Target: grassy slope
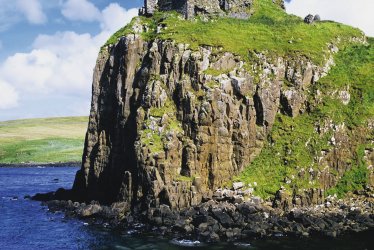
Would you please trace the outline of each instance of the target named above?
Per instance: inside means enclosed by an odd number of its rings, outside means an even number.
[[[81,161],[81,157],[84,143],[84,138],[87,127],[87,117],[67,117],[65,118],[57,118],[35,119],[0,122],[0,163],[23,163],[30,162],[37,163],[62,162]]]
[[[327,53],[327,44],[335,42],[338,36],[341,40],[340,48],[345,45],[348,39],[354,36],[362,37],[362,32],[355,28],[345,25],[329,21],[319,22],[312,25],[305,24],[301,18],[293,15],[289,15],[278,6],[272,3],[272,0],[255,0],[253,8],[254,15],[248,20],[244,20],[228,18],[218,18],[206,21],[200,19],[188,20],[183,20],[178,14],[172,13],[157,13],[154,17],[150,18],[141,17],[142,22],[149,26],[149,32],[142,34],[144,39],[148,40],[157,38],[174,40],[178,42],[190,44],[192,49],[197,49],[199,45],[208,45],[216,47],[222,47],[224,51],[229,51],[241,56],[245,60],[250,60],[251,51],[263,52],[269,56],[284,56],[303,55],[309,57],[317,64],[321,64],[325,61],[325,57]],[[107,44],[113,44],[122,36],[131,32],[132,23],[117,32],[108,40]],[[168,27],[160,32],[162,33],[156,33],[156,27],[161,23]]]
[[[311,168],[315,169],[321,167],[315,164],[314,158],[322,150],[327,150],[331,148],[328,142],[331,137],[329,133],[322,136],[314,132],[314,124],[327,118],[332,120],[336,124],[345,123],[352,132],[351,138],[355,138],[354,131],[367,127],[367,120],[374,117],[374,39],[369,39],[370,46],[350,46],[336,56],[336,65],[327,77],[321,79],[315,88],[326,94],[323,103],[318,105],[312,112],[304,114],[294,119],[284,115],[279,115],[269,138],[269,142],[252,164],[236,179],[250,183],[257,182],[257,194],[266,197],[273,195],[282,185],[290,189],[297,188],[318,187],[318,183],[310,182],[308,178],[297,178],[290,184],[285,184],[285,179],[292,179],[303,168],[307,171]],[[354,168],[344,174],[336,187],[329,191],[329,193],[336,193],[341,196],[350,190],[359,189],[367,182],[367,168],[362,161],[364,144],[356,144],[357,159],[352,159]],[[351,101],[346,107],[337,98],[332,98],[327,94],[346,87],[350,85]],[[374,138],[374,131],[365,135],[369,138]]]

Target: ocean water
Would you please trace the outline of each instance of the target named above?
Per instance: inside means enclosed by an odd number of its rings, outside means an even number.
[[[238,243],[205,244],[177,239],[166,239],[158,236],[129,234],[128,232],[114,231],[98,225],[90,225],[84,221],[73,218],[66,218],[63,213],[51,213],[46,206],[42,206],[40,202],[23,199],[27,195],[32,195],[36,193],[53,191],[61,187],[71,188],[77,168],[57,167],[52,167],[36,168],[0,168],[0,250],[25,249],[122,249],[158,249],[162,250],[185,249],[247,249],[270,250],[290,250],[295,249],[310,250],[314,249],[319,250],[374,250],[374,231],[351,235],[347,235],[337,239],[299,239],[280,237],[266,240],[262,239]]]

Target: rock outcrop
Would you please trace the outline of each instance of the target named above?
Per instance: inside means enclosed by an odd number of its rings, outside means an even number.
[[[73,190],[86,200],[96,200],[107,203],[122,201],[144,209],[165,204],[176,210],[199,204],[203,196],[225,185],[233,176],[238,174],[258,155],[271,129],[278,112],[283,112],[292,116],[297,116],[306,110],[306,92],[309,86],[326,73],[326,68],[315,65],[309,60],[303,57],[285,58],[280,57],[270,62],[263,54],[256,54],[257,62],[251,65],[252,70],[261,72],[259,82],[254,84],[254,75],[240,58],[228,52],[217,53],[216,47],[200,47],[198,51],[191,50],[187,44],[178,44],[172,41],[155,40],[150,42],[144,41],[139,34],[123,36],[116,45],[103,49],[98,59],[94,75],[91,114],[86,140],[82,169],[77,174]]]
[[[210,199],[217,189],[227,186],[233,176],[240,174],[259,154],[266,143],[271,143],[270,133],[279,113],[294,118],[309,111],[319,100],[318,94],[311,100],[310,96],[311,88],[320,78],[325,77],[334,63],[333,56],[338,50],[339,41],[326,45],[325,65],[317,65],[309,58],[299,54],[268,57],[262,53],[251,50],[251,61],[245,60],[238,55],[214,46],[200,46],[192,48],[189,44],[157,38],[144,40],[144,34],[150,29],[141,22],[141,18],[137,18],[132,22],[131,33],[120,38],[116,44],[102,47],[94,72],[91,110],[81,169],[77,173],[73,188],[69,195],[80,201],[97,201],[108,204],[119,202],[126,204],[133,212],[147,211],[165,205],[176,211],[198,205],[204,200]],[[310,183],[320,183],[319,188],[286,190],[282,188],[275,194],[272,206],[288,210],[294,206],[320,204],[324,202],[325,195],[324,190],[334,187],[343,174],[352,168],[350,159],[356,157],[357,143],[367,139],[360,137],[360,130],[354,140],[350,136],[353,132],[344,128],[344,124],[330,124],[328,119],[315,124],[315,131],[322,136],[332,135],[330,151],[317,153],[315,163],[332,167],[319,171],[300,169],[298,175],[300,179],[307,177]],[[177,1],[145,1],[144,14],[151,15],[156,10],[182,10],[182,4],[194,4],[194,11],[215,14],[232,9],[250,8],[250,1],[194,1]],[[346,106],[350,101],[349,91],[343,90],[334,94]],[[372,149],[365,150],[368,163],[372,158]],[[282,1],[272,1],[282,6]],[[292,182],[285,177],[284,183]]]

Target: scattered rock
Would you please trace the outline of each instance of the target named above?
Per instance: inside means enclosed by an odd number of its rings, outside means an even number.
[[[314,23],[315,22],[321,21],[321,19],[320,15],[316,14],[314,17],[313,21],[314,19]]]
[[[233,184],[233,189],[236,190],[243,188],[245,184],[242,182],[236,182],[234,183]]]
[[[82,218],[86,217],[90,217],[96,214],[97,214],[102,211],[102,207],[99,205],[95,204],[91,205],[91,204],[80,208],[78,211],[78,216],[82,217]]]
[[[314,21],[314,16],[310,14],[309,14],[304,18],[304,22],[308,24],[312,24]]]
[[[209,200],[193,207],[176,212],[166,205],[162,205],[158,208],[149,210],[145,217],[131,212],[127,202],[116,203],[109,207],[93,202],[89,204],[67,201],[59,201],[55,200],[46,202],[50,211],[64,211],[68,215],[96,221],[100,219],[101,223],[107,227],[120,226],[129,230],[135,229],[140,233],[149,231],[147,224],[156,228],[154,232],[163,235],[179,236],[183,238],[187,236],[194,240],[211,242],[230,241],[242,238],[263,237],[269,235],[292,235],[302,237],[307,237],[316,233],[334,238],[345,232],[359,232],[374,227],[374,212],[372,190],[368,189],[340,201],[332,195],[328,197],[324,205],[314,206],[298,206],[292,203],[293,208],[289,207],[289,211],[269,207],[267,203],[256,197],[252,197],[251,201],[239,203],[228,200],[223,201]]]

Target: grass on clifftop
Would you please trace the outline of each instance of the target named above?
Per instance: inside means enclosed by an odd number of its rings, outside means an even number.
[[[23,163],[39,163],[62,162],[80,162],[82,155],[84,143],[84,139],[88,121],[87,117],[68,117],[64,118],[53,118],[37,119],[19,120],[0,122],[0,163],[14,164]]]
[[[225,51],[229,51],[237,55],[241,56],[243,60],[251,60],[249,51],[261,52],[271,56],[285,56],[302,55],[311,59],[317,64],[323,64],[327,51],[327,45],[336,41],[339,36],[341,42],[340,47],[343,47],[351,37],[363,37],[361,30],[345,25],[328,21],[319,22],[312,25],[305,24],[301,18],[288,14],[277,5],[270,0],[254,0],[254,14],[250,19],[246,20],[227,18],[214,18],[207,21],[197,17],[193,20],[184,20],[179,14],[173,13],[156,13],[154,17],[149,18],[141,17],[141,22],[149,26],[149,31],[143,34],[143,38],[147,40],[158,38],[174,40],[179,43],[189,43],[192,49],[196,49],[202,45],[207,45],[215,47],[220,47]],[[116,33],[108,40],[107,44],[115,43],[120,37],[131,32],[132,23]],[[156,33],[157,27],[161,23],[166,26],[166,29],[162,29],[161,33]]]
[[[352,163],[352,168],[343,175],[335,187],[330,190],[326,190],[328,194],[337,194],[341,197],[348,192],[362,188],[368,182],[368,170],[363,161],[363,151],[365,147],[371,148],[372,145],[360,144],[359,137],[365,137],[369,141],[374,138],[374,131],[360,133],[360,131],[367,131],[367,125],[368,119],[374,119],[374,39],[369,39],[370,46],[352,46],[339,53],[336,57],[336,65],[326,77],[321,79],[315,87],[321,91],[323,101],[309,113],[293,118],[283,115],[279,115],[275,123],[267,144],[259,155],[243,172],[240,176],[235,177],[235,181],[243,181],[247,183],[257,183],[255,190],[256,194],[265,198],[273,196],[282,185],[289,190],[315,187],[319,186],[318,182],[311,181],[309,171],[326,167],[316,164],[315,157],[320,155],[321,150],[328,150],[333,147],[328,143],[332,135],[331,131],[321,136],[315,132],[314,124],[330,119],[335,124],[345,124],[350,131],[356,153]],[[346,90],[348,86],[351,97],[350,103],[346,106],[336,97],[340,90]],[[297,176],[302,169],[305,173],[304,177]],[[309,97],[314,100],[315,92]]]

